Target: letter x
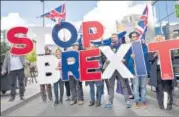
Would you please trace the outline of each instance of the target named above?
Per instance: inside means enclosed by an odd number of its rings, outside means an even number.
[[[120,73],[123,78],[132,78],[134,77],[130,71],[128,69],[122,62],[123,59],[126,54],[130,48],[131,46],[131,44],[122,44],[118,50],[116,54],[113,52],[109,46],[101,47],[100,48],[100,49],[104,54],[110,62],[108,66],[106,68],[102,75],[103,80],[104,79],[108,79],[111,78],[115,70],[116,70]]]

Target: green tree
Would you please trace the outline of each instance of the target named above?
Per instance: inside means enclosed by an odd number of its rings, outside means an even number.
[[[177,4],[175,5],[176,17],[179,17],[179,4]]]
[[[36,50],[34,49],[33,48],[32,52],[28,53],[30,54],[25,55],[25,58],[30,62],[36,62]]]
[[[1,47],[0,51],[1,61],[3,61],[5,56],[6,52],[10,50],[10,46],[5,42],[1,42]]]

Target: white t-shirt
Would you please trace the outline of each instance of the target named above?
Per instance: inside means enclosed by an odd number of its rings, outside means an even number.
[[[19,70],[23,68],[23,65],[22,64],[19,56],[17,56],[10,54],[10,71]]]

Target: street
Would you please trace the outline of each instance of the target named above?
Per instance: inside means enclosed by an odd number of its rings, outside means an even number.
[[[45,103],[42,102],[41,97],[37,97],[37,98],[29,102],[21,107],[15,111],[9,114],[8,116],[175,116],[179,115],[179,107],[174,105],[173,108],[174,109],[170,111],[162,110],[159,109],[158,106],[156,99],[153,95],[151,91],[147,91],[148,95],[147,94],[148,104],[148,109],[142,109],[144,108],[136,109],[134,107],[128,110],[125,106],[124,99],[122,95],[115,93],[115,95],[114,104],[112,109],[105,109],[104,106],[106,98],[106,91],[104,95],[103,94],[102,102],[102,106],[97,108],[95,107],[88,107],[89,99],[89,91],[88,87],[84,87],[84,95],[85,101],[84,105],[81,106],[77,105],[71,106],[70,107],[69,102],[64,101],[63,104],[61,104],[55,107],[53,106],[53,102],[49,102]]]

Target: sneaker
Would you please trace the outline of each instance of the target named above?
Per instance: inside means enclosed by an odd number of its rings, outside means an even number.
[[[50,97],[49,102],[53,101],[52,97],[51,99]]]
[[[57,106],[59,103],[59,101],[55,101],[54,104],[54,106]]]
[[[102,105],[100,103],[96,103],[95,107],[98,107]]]
[[[48,101],[45,99],[43,99],[43,102],[46,103]]]
[[[137,101],[134,106],[135,106],[136,109],[139,109],[140,107],[139,103]]]
[[[112,104],[105,104],[104,108],[112,108]]]
[[[9,100],[11,102],[15,100],[15,97],[12,96]]]
[[[164,110],[164,106],[160,106],[158,107],[162,110]]]
[[[129,99],[134,99],[134,96],[129,96]]]
[[[104,107],[104,108],[108,108],[109,106],[109,104],[105,104]]]
[[[143,105],[144,109],[147,109],[147,102],[144,102]]]
[[[70,97],[67,97],[65,101],[70,101]]]
[[[111,108],[114,106],[111,104],[110,103],[108,107]]]
[[[77,101],[72,101],[71,100],[70,105],[73,105],[77,103]]]
[[[78,101],[78,105],[83,105],[84,103],[84,101],[80,100]]]
[[[131,104],[130,101],[127,101],[126,104],[126,108],[131,108]]]
[[[20,100],[25,100],[23,96],[22,97],[21,95]]]
[[[95,105],[95,102],[94,101],[90,101],[89,105],[87,106],[91,106],[90,107]]]
[[[60,100],[60,104],[63,104],[63,100],[61,98]]]
[[[172,105],[168,105],[167,108],[167,110],[172,110]]]

